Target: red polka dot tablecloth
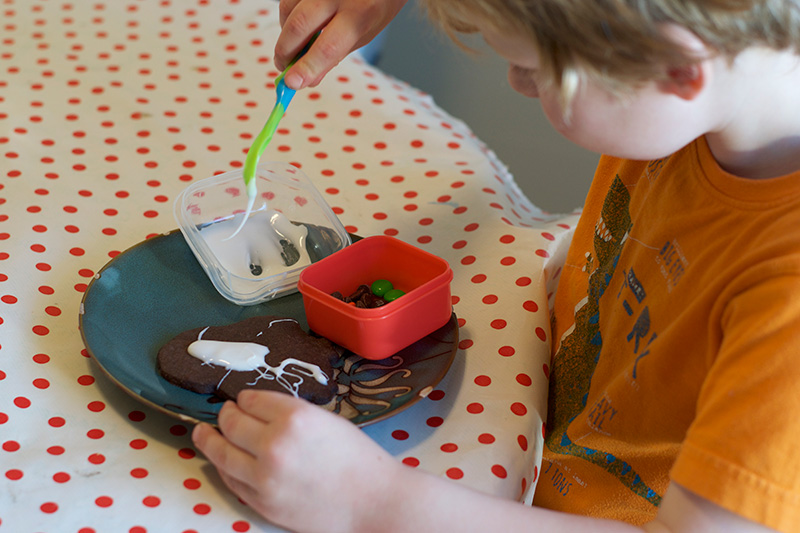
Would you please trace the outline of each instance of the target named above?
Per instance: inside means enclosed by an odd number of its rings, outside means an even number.
[[[275,530],[229,493],[190,441],[191,425],[141,404],[110,381],[89,356],[77,327],[80,303],[90,281],[106,262],[138,242],[175,228],[171,203],[193,181],[242,166],[247,148],[274,104],[272,49],[278,30],[277,4],[264,0],[3,0],[0,41],[0,350],[0,532],[235,532]],[[459,348],[451,371],[429,396],[401,413],[363,429],[403,463],[506,498],[530,501],[537,481],[547,389],[550,338],[548,306],[577,214],[560,217],[543,214],[521,193],[504,167],[464,124],[440,110],[429,97],[352,56],[335,69],[318,88],[299,91],[264,157],[302,167],[351,233],[392,235],[447,259],[454,269],[453,302],[460,326]]]

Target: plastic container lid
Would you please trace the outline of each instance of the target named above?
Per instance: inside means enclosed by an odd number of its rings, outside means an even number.
[[[351,241],[346,230],[305,174],[295,167],[286,163],[266,162],[258,166],[256,177],[259,194],[250,217],[241,231],[231,238],[244,215],[247,200],[241,170],[232,171],[201,180],[187,187],[174,201],[174,214],[184,238],[216,289],[222,296],[239,305],[254,305],[296,291],[300,272],[309,265],[347,247]]]

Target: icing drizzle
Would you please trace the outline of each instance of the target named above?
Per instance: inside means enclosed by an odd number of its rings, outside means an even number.
[[[228,370],[217,385],[219,387],[227,376],[233,371],[245,372],[250,371],[258,372],[256,379],[247,385],[254,385],[261,379],[274,380],[294,396],[299,398],[299,389],[308,376],[325,386],[328,382],[328,377],[319,366],[293,358],[286,358],[277,366],[273,367],[266,363],[265,357],[270,351],[268,347],[257,343],[229,341],[207,340],[201,338],[210,327],[206,327],[198,334],[198,338],[188,346],[187,350],[190,355],[201,360],[205,364],[222,366]],[[297,322],[292,319],[278,319],[270,322],[268,328],[277,322],[288,321]],[[256,335],[263,335],[263,331]]]

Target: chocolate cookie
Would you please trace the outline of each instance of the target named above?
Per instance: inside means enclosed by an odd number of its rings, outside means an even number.
[[[272,316],[258,316],[227,326],[200,327],[180,333],[159,350],[157,358],[157,371],[168,381],[188,390],[205,394],[214,394],[224,399],[235,399],[240,391],[246,389],[264,389],[285,392],[318,404],[324,404],[330,401],[337,391],[337,385],[333,378],[333,364],[339,355],[332,343],[325,339],[312,336],[305,332],[294,319]]]

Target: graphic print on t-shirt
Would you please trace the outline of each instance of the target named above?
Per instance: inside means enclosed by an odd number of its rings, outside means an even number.
[[[575,456],[600,467],[614,476],[628,489],[657,507],[662,497],[645,484],[635,470],[626,462],[605,451],[582,446],[572,441],[567,433],[570,422],[586,409],[591,380],[598,363],[603,341],[599,328],[599,300],[608,287],[616,268],[623,246],[627,239],[632,225],[629,211],[630,197],[629,191],[620,178],[616,176],[605,199],[594,233],[593,254],[587,256],[585,268],[589,276],[588,296],[576,311],[574,327],[563,338],[553,361],[550,386],[555,388],[550,395],[560,400],[548,404],[546,446],[554,453]],[[623,273],[624,283],[617,296],[627,314],[637,316],[629,341],[636,344],[634,353],[638,353],[640,358],[646,355],[646,345],[655,338],[649,331],[649,316],[646,306],[641,306],[645,293],[632,269]],[[603,425],[617,414],[609,401],[599,405],[590,406],[589,421],[594,430],[603,432]]]

